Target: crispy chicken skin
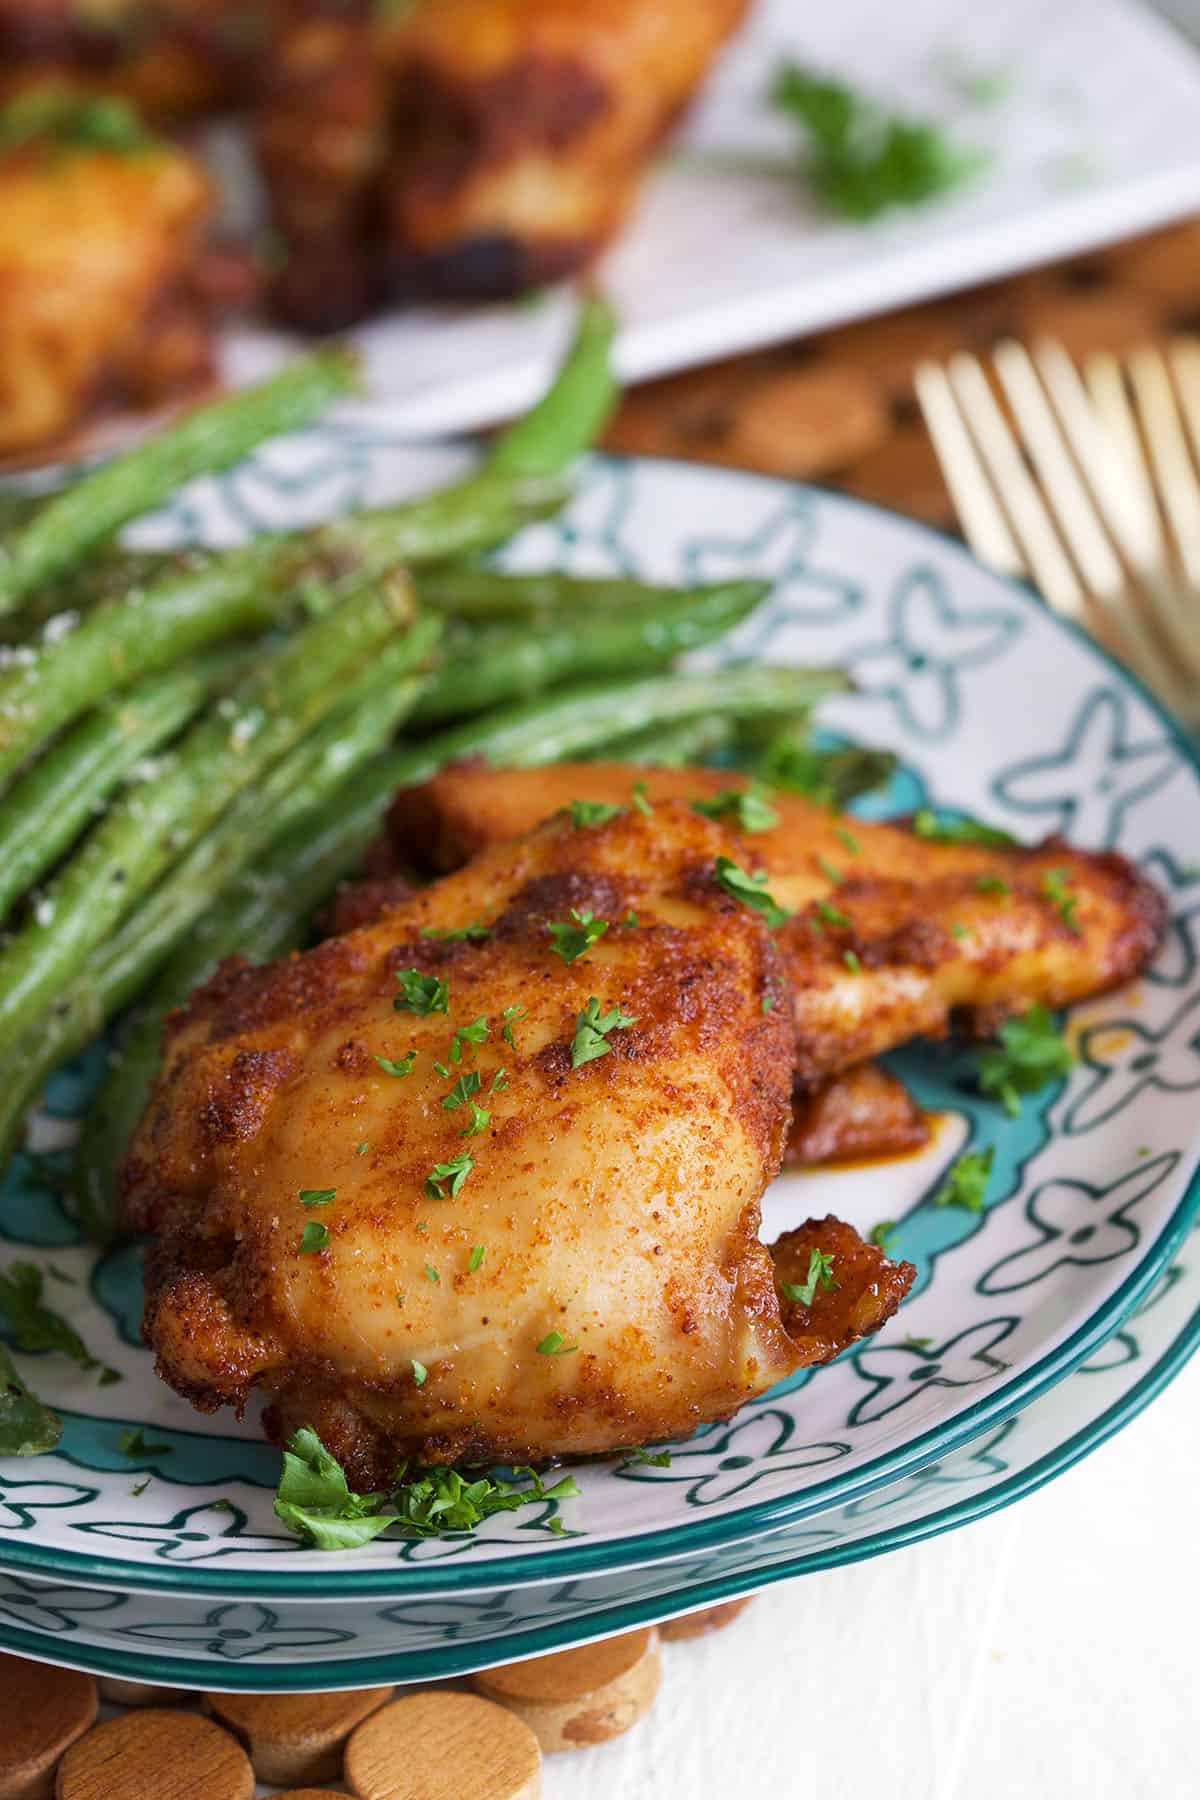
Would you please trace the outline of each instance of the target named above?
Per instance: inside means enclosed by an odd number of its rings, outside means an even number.
[[[68,432],[96,402],[120,399],[150,405],[195,386],[209,370],[210,330],[205,303],[190,283],[212,202],[208,181],[188,154],[162,143],[130,150],[74,147],[45,137],[0,154],[0,455],[18,455]]]
[[[929,1141],[929,1128],[923,1114],[896,1076],[874,1064],[865,1064],[809,1086],[797,1086],[793,1095],[793,1114],[785,1160],[789,1167],[813,1167],[855,1159],[882,1158],[919,1149]],[[322,935],[334,935],[372,923],[411,895],[414,889],[398,865],[398,848],[386,834],[375,843],[360,876],[341,885],[316,923]]]
[[[311,1423],[361,1487],[385,1480],[402,1454],[437,1460],[542,1459],[679,1435],[732,1412],[807,1359],[783,1328],[769,1253],[758,1239],[760,1195],[781,1162],[791,1094],[791,1034],[782,996],[780,958],[766,925],[714,883],[714,859],[732,846],[724,830],[678,804],[578,832],[561,816],[429,887],[376,922],[261,970],[229,964],[170,1023],[163,1069],[125,1165],[127,1223],[158,1234],[148,1261],[145,1332],[166,1381],[204,1410],[266,1392],[273,1436]],[[610,1053],[572,1068],[577,1019],[593,995],[636,1021],[610,1032]],[[604,937],[569,965],[553,952],[547,926],[574,908],[614,921]],[[448,982],[448,1012],[395,1011],[399,971],[412,966]],[[477,1069],[490,1118],[477,1136],[462,1136],[471,1106],[443,1107],[457,1077]],[[429,1197],[426,1176],[466,1151],[475,1162],[454,1196]],[[453,1059],[454,1031],[483,1018],[489,1036]],[[491,929],[483,943],[427,937],[483,919]],[[300,1236],[310,1221],[328,1227],[329,1248],[301,1255]],[[411,1075],[386,1074],[375,1058],[401,1059],[417,1049]],[[334,1189],[330,1202],[307,1212],[300,1191]],[[513,1006],[525,1008],[506,1043],[501,1018]],[[866,1304],[853,1312],[851,1336],[865,1328]]]
[[[813,1167],[852,1160],[895,1156],[920,1149],[930,1141],[929,1123],[901,1081],[889,1071],[869,1062],[844,1071],[810,1087],[797,1087],[793,1100],[793,1116],[785,1160],[788,1167]]]
[[[381,297],[495,298],[518,293],[577,271],[591,262],[624,222],[653,152],[698,87],[718,50],[748,9],[743,0],[428,0],[394,11],[312,2],[291,7],[274,40],[257,120],[259,153],[287,258],[277,290],[281,307],[296,323],[321,329],[344,325]]]
[[[838,816],[793,795],[772,799],[781,819],[772,830],[739,837],[737,855],[747,871],[766,871],[769,894],[793,915],[776,933],[793,1002],[797,1080],[809,1085],[918,1036],[942,1036],[954,1022],[985,1034],[1006,1014],[1039,1001],[1055,1007],[1106,991],[1139,974],[1157,949],[1165,919],[1161,895],[1119,854],[1076,850],[1056,838],[1026,849],[998,850],[920,840],[905,827],[849,821],[854,849],[848,848]],[[450,868],[576,798],[625,803],[635,781],[644,781],[651,802],[708,796],[740,784],[743,778],[713,769],[654,769],[596,762],[526,771],[497,771],[480,764],[461,765],[395,797],[388,828],[398,855],[423,853],[435,868]]]
[[[279,0],[75,0],[0,0],[0,97],[6,98],[49,83],[83,92],[120,95],[156,121],[175,122],[201,115],[243,98],[257,77],[258,60],[266,46],[269,14],[280,7]]]
[[[782,1314],[786,1328],[805,1365],[828,1362],[853,1342],[873,1334],[894,1315],[916,1276],[914,1265],[891,1262],[880,1248],[862,1239],[852,1227],[830,1215],[821,1220],[811,1219],[798,1228],[782,1234],[771,1247]],[[816,1282],[810,1304],[788,1297],[785,1287],[809,1285],[811,1260],[814,1250],[832,1258],[831,1286]]]

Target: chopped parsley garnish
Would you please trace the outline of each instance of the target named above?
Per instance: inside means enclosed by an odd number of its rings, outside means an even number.
[[[426,1277],[431,1283],[440,1284],[440,1273],[436,1267],[428,1263],[424,1264],[424,1272]]]
[[[481,1267],[485,1258],[486,1248],[483,1244],[472,1246],[468,1263],[468,1272],[475,1272]]]
[[[950,927],[951,935],[957,939],[961,939],[969,936],[969,927],[960,922],[953,922]]]
[[[823,855],[818,855],[815,860],[822,874],[835,886],[841,884],[846,878],[843,872],[830,863]]]
[[[924,1336],[914,1336],[910,1334],[904,1340],[905,1346],[920,1350],[928,1349],[934,1340],[930,1337]]]
[[[329,1247],[330,1239],[328,1228],[322,1223],[310,1220],[305,1226],[298,1246],[299,1254],[312,1254],[324,1251]]]
[[[781,1283],[783,1293],[792,1301],[805,1306],[812,1306],[818,1286],[825,1291],[833,1291],[838,1285],[832,1277],[833,1257],[814,1248],[810,1253],[809,1264],[805,1281],[801,1284]]]
[[[446,943],[463,942],[477,943],[486,941],[490,936],[490,928],[479,920],[463,927],[450,929],[422,928],[420,935],[424,938],[438,940]]]
[[[448,1094],[442,1099],[442,1105],[445,1110],[451,1111],[466,1103],[482,1086],[482,1077],[477,1070],[469,1070],[460,1075]]]
[[[445,1199],[447,1195],[446,1188],[447,1183],[450,1197],[456,1197],[475,1165],[474,1159],[465,1152],[448,1162],[435,1164],[424,1183],[424,1191],[427,1197],[433,1199]]]
[[[624,1029],[637,1023],[636,1016],[623,1014],[619,1005],[613,1007],[607,1014],[601,1015],[599,1000],[593,995],[577,1017],[576,1030],[572,1046],[572,1067],[577,1068],[590,1061],[608,1054],[612,1047],[607,1041],[608,1035],[615,1030]]]
[[[862,93],[837,80],[817,74],[791,60],[779,64],[768,89],[771,104],[794,121],[805,132],[807,152],[805,172],[813,191],[831,212],[862,224],[894,208],[919,207],[972,179],[988,160],[980,150],[957,145],[936,122],[888,112]]]
[[[609,930],[610,921],[596,918],[591,911],[571,908],[571,919],[574,923],[557,921],[548,923],[547,929],[552,939],[552,949],[567,965],[578,959]]]
[[[647,796],[647,784],[643,779],[634,783],[631,792],[631,800],[634,807],[645,817],[651,816],[653,807]]]
[[[955,1206],[973,1212],[982,1212],[988,1182],[994,1161],[994,1147],[990,1146],[982,1151],[966,1153],[958,1159],[948,1172],[945,1180],[934,1196],[934,1204],[940,1207]]]
[[[976,891],[980,893],[992,893],[1002,897],[1008,897],[1011,893],[1011,886],[1009,882],[998,875],[985,873],[977,876],[974,883]]]
[[[769,802],[761,789],[753,785],[744,789],[725,789],[708,799],[692,801],[693,810],[715,820],[727,817],[736,822],[740,829],[751,834],[769,831],[780,823],[780,814]]]
[[[896,768],[897,758],[891,753],[850,745],[823,747],[810,743],[806,728],[790,725],[776,733],[756,760],[757,776],[770,787],[795,792],[821,806],[840,810],[861,795],[885,786]]]
[[[513,1025],[526,1017],[526,1007],[516,1004],[505,1008],[502,1015],[501,1037],[515,1050],[515,1044],[513,1032]]]
[[[640,922],[638,913],[632,909],[627,912],[625,918],[620,922],[625,926],[631,928],[635,928],[639,926]]]
[[[131,1497],[140,1497],[146,1490],[150,1484],[151,1477],[147,1477],[140,1482],[134,1485],[131,1490]]]
[[[890,1245],[898,1229],[897,1222],[889,1219],[880,1222],[873,1227],[869,1234],[869,1240],[886,1253],[890,1255]]]
[[[62,1422],[26,1385],[18,1373],[5,1346],[0,1343],[0,1456],[32,1456],[55,1449],[61,1437]]]
[[[419,1016],[448,1012],[449,988],[447,979],[424,973],[413,966],[395,973],[402,990],[393,1002],[396,1012],[411,1011]]]
[[[559,1356],[576,1352],[579,1348],[578,1344],[568,1344],[561,1333],[556,1330],[552,1330],[536,1345],[537,1354],[549,1356]]]
[[[456,1029],[451,1045],[450,1056],[453,1063],[461,1062],[464,1044],[475,1046],[487,1041],[488,1027],[486,1016],[481,1015],[473,1021]]]
[[[821,900],[816,903],[816,910],[818,915],[823,922],[836,928],[850,927],[851,921],[847,915],[827,901]]]
[[[356,1148],[355,1155],[362,1155],[369,1152],[370,1146],[368,1141],[362,1141]]]
[[[1011,1117],[1020,1111],[1020,1094],[1037,1090],[1047,1083],[1066,1075],[1074,1062],[1072,1050],[1060,1034],[1050,1010],[1043,1003],[1037,1003],[1024,1014],[1005,1021],[998,1030],[998,1046],[981,1051],[978,1062],[979,1085],[982,1091],[999,1099]]]
[[[912,828],[916,836],[929,841],[997,848],[1012,848],[1018,841],[1009,833],[965,815],[950,819],[943,818],[931,808],[923,807],[915,813],[912,820]]]
[[[449,1066],[439,1060],[435,1060],[433,1064],[434,1071],[441,1079],[449,1079],[451,1072]]]
[[[861,960],[858,954],[852,949],[848,949],[842,952],[842,960],[844,964],[851,972],[856,974],[861,972]]]
[[[322,1207],[331,1204],[336,1197],[336,1189],[330,1188],[321,1190],[299,1190],[298,1197],[301,1204],[307,1209]]]
[[[651,1466],[661,1468],[671,1467],[672,1453],[668,1450],[652,1451],[644,1447],[637,1447],[620,1452],[623,1458],[623,1466]]]
[[[428,1370],[422,1362],[414,1358],[411,1363],[414,1384],[419,1387],[424,1385],[428,1377]]]
[[[774,996],[770,994],[763,995],[761,1003],[761,1010],[764,1015],[770,1013],[775,1003]]]
[[[509,1085],[508,1077],[506,1069],[502,1067],[496,1070],[492,1077],[489,1094],[493,1094],[504,1091]]]
[[[9,1264],[0,1275],[0,1310],[19,1349],[27,1352],[56,1351],[66,1355],[87,1372],[98,1370],[101,1386],[122,1380],[120,1373],[101,1364],[87,1349],[77,1332],[58,1313],[44,1305],[42,1298],[44,1282],[41,1269],[34,1264],[20,1261]]]
[[[0,152],[42,141],[64,150],[100,150],[125,156],[159,147],[160,141],[144,127],[135,109],[118,96],[84,96],[56,91],[33,92],[16,98],[0,110]]]
[[[1046,870],[1041,879],[1041,890],[1054,906],[1066,928],[1076,937],[1082,933],[1077,917],[1078,898],[1070,892],[1072,878],[1068,871],[1060,868]]]
[[[384,1072],[390,1076],[401,1078],[406,1077],[412,1073],[418,1051],[414,1048],[407,1053],[402,1059],[394,1060],[377,1055],[374,1060]]]
[[[132,1428],[128,1427],[122,1430],[119,1440],[119,1447],[122,1454],[130,1458],[168,1454],[172,1453],[172,1446],[165,1443],[154,1443],[146,1441],[141,1427]]]
[[[471,1120],[459,1135],[469,1137],[481,1134],[487,1127],[490,1122],[491,1116],[490,1110],[471,1102]]]
[[[350,1490],[342,1467],[325,1449],[316,1433],[307,1427],[295,1433],[288,1443],[275,1502],[275,1512],[284,1524],[312,1547],[327,1550],[359,1549],[391,1526],[407,1538],[430,1538],[446,1533],[468,1533],[493,1513],[518,1510],[528,1504],[554,1502],[578,1495],[580,1490],[570,1475],[550,1487],[527,1466],[512,1469],[513,1480],[482,1474],[472,1479],[447,1466],[401,1463],[390,1492],[360,1495]]]
[[[789,912],[778,904],[766,889],[767,876],[765,872],[755,875],[749,874],[730,858],[721,855],[715,861],[715,876],[720,886],[734,898],[760,912],[772,929],[782,925],[790,916]]]
[[[570,803],[569,812],[572,824],[575,829],[606,823],[624,811],[624,807],[606,802],[575,800]]]
[[[860,842],[848,828],[841,826],[834,826],[834,834],[851,855],[859,855],[861,850]]]

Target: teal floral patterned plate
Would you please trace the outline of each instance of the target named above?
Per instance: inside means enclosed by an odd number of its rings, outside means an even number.
[[[66,1423],[60,1452],[33,1462],[0,1462],[0,1568],[11,1605],[0,1602],[0,1641],[114,1668],[171,1669],[161,1679],[310,1685],[373,1680],[384,1666],[420,1676],[565,1642],[793,1570],[807,1559],[870,1554],[881,1533],[941,1529],[964,1504],[1000,1504],[1017,1473],[1070,1457],[1086,1407],[1050,1394],[1084,1359],[1116,1355],[1125,1321],[1163,1279],[1198,1203],[1195,1099],[1200,1090],[1200,866],[1200,780],[1194,754],[1152,702],[1094,646],[937,534],[847,499],[742,475],[656,462],[594,461],[565,519],[530,530],[509,554],[513,566],[632,571],[666,580],[760,573],[775,581],[774,599],[719,650],[720,658],[845,663],[858,685],[821,715],[831,734],[895,748],[903,770],[869,808],[876,816],[929,802],[982,815],[1028,839],[1059,829],[1085,845],[1120,847],[1156,875],[1172,902],[1172,929],[1153,970],[1135,987],[1077,1010],[1067,1025],[1078,1056],[1070,1077],[1029,1098],[1015,1121],[976,1091],[972,1052],[915,1047],[896,1063],[939,1124],[926,1153],[888,1166],[781,1178],[766,1196],[764,1235],[828,1209],[864,1228],[896,1219],[896,1247],[920,1269],[913,1297],[878,1339],[765,1395],[736,1418],[675,1447],[670,1466],[606,1463],[579,1471],[580,1498],[492,1518],[475,1536],[411,1542],[385,1537],[351,1556],[300,1551],[271,1513],[277,1458],[248,1419],[200,1418],[157,1382],[138,1340],[140,1262],[132,1247],[95,1262],[56,1203],[52,1169],[98,1070],[98,1050],[55,1079],[46,1096],[39,1157],[18,1157],[2,1190],[0,1228],[16,1255],[43,1266],[51,1303],[69,1311],[92,1352],[126,1378],[109,1386],[50,1356],[24,1366]],[[229,541],[252,527],[300,523],[444,479],[464,453],[407,446],[372,425],[331,427],[273,445],[227,478],[199,484],[140,533],[145,542]],[[967,1147],[995,1151],[987,1202],[979,1214],[932,1204],[947,1167]],[[1155,1368],[1182,1354],[1183,1326],[1150,1357]],[[1115,1381],[1118,1408],[1149,1370]],[[1071,1396],[1098,1391],[1076,1374]]]

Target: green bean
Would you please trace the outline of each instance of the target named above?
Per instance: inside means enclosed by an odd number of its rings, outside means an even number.
[[[422,604],[459,619],[478,623],[532,621],[542,625],[546,617],[564,616],[573,621],[625,615],[679,599],[685,591],[677,587],[657,586],[625,578],[577,577],[554,571],[510,574],[483,567],[447,565],[420,573],[417,591]]]
[[[766,584],[745,581],[689,590],[651,590],[652,604],[619,615],[545,620],[536,632],[527,627],[465,627],[446,634],[447,661],[424,694],[414,715],[417,723],[439,722],[477,712],[500,701],[528,697],[560,681],[660,669],[684,651],[709,643],[739,623],[765,597]]]
[[[143,675],[163,669],[222,638],[265,627],[282,614],[288,595],[271,585],[272,547],[258,544],[219,558],[208,558],[161,587],[101,606],[68,635],[37,646],[9,651],[0,681],[0,781],[6,778],[51,735],[114,690]]]
[[[602,744],[593,754],[595,759],[661,767],[678,767],[704,761],[731,749],[736,741],[736,721],[726,716],[715,715],[684,720],[668,726],[655,726]]]
[[[245,653],[219,649],[167,673],[153,675],[107,699],[33,764],[0,804],[0,919],[15,900],[52,866],[142,760],[168,742],[213,692],[228,682],[242,665]]]
[[[576,688],[515,708],[498,709],[419,743],[399,746],[360,771],[309,817],[302,820],[209,907],[206,894],[199,913],[161,901],[162,887],[131,914],[89,962],[87,978],[66,991],[23,1038],[8,1081],[0,1091],[0,1166],[18,1138],[25,1112],[55,1067],[84,1048],[115,1013],[130,1003],[172,951],[185,960],[173,964],[198,982],[225,956],[238,950],[255,959],[276,955],[299,940],[310,913],[361,859],[398,788],[423,781],[451,762],[473,754],[529,767],[592,751],[621,731],[707,715],[732,696],[743,713],[804,709],[822,693],[846,684],[838,672],[775,669],[754,671],[732,669],[710,676],[670,676],[627,686]]]
[[[498,711],[440,734],[436,741],[440,759],[446,762],[481,753],[495,766],[532,766],[582,755],[595,745],[659,725],[718,714],[742,718],[805,710],[827,694],[844,690],[851,684],[842,670],[827,668],[795,668],[734,665],[703,674],[666,674],[637,680],[587,684],[553,691],[538,700]]]
[[[196,649],[224,637],[264,627],[284,616],[300,594],[319,606],[331,606],[346,589],[404,564],[444,556],[448,551],[493,543],[561,505],[566,490],[543,482],[479,474],[447,490],[282,538],[267,539],[221,554],[192,554],[184,571],[151,588],[96,607],[75,629],[50,643],[7,651],[8,667],[0,673],[0,782],[56,732],[118,685],[176,663]]]
[[[107,545],[88,557],[87,561],[27,595],[18,612],[0,616],[0,644],[32,644],[47,628],[50,640],[78,622],[104,601],[123,598],[128,593],[155,585],[170,575],[182,574],[193,563],[198,553],[153,551],[135,552]]]
[[[610,356],[617,320],[608,304],[597,295],[588,295],[583,301],[572,343],[552,385],[545,397],[495,441],[488,459],[491,469],[521,476],[557,475],[598,437],[616,402],[616,387],[610,367]]]
[[[412,595],[407,583],[366,586],[329,614],[295,634],[227,699],[217,703],[163,759],[162,773],[125,794],[45,890],[34,917],[0,950],[0,1059],[35,1020],[60,988],[75,977],[109,932],[180,854],[206,830],[236,794],[257,779],[332,707],[337,678],[362,663],[397,629],[412,623]]]
[[[264,847],[309,816],[330,794],[343,794],[348,779],[385,745],[417,696],[423,677],[411,673],[436,638],[436,620],[423,620],[405,638],[391,641],[349,687],[337,709],[273,768],[259,787],[244,793],[151,894],[136,915],[137,959],[169,958],[153,988],[122,1023],[112,1067],[90,1107],[74,1161],[73,1188],[77,1213],[91,1236],[103,1239],[115,1230],[118,1168],[124,1149],[143,1110],[157,1065],[165,1016],[205,977],[191,973],[198,957],[207,976],[223,956],[243,946],[218,941],[212,960],[212,902]]]
[[[190,478],[228,468],[267,438],[303,427],[356,383],[357,363],[349,352],[335,347],[300,358],[261,384],[201,408],[138,447],[110,461],[50,499],[9,540],[0,559],[0,614],[13,610],[25,594],[79,562],[91,547],[110,538],[124,523],[154,509]]]

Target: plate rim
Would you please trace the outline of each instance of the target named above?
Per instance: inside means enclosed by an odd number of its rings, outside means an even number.
[[[469,1562],[417,1566],[399,1563],[357,1571],[323,1563],[321,1570],[235,1570],[128,1563],[114,1558],[24,1544],[0,1536],[0,1567],[67,1577],[110,1591],[208,1595],[242,1600],[301,1599],[312,1602],[471,1592],[523,1587],[683,1559],[695,1551],[747,1541],[878,1490],[949,1453],[1043,1397],[1119,1328],[1166,1266],[1200,1213],[1200,1130],[1184,1162],[1191,1167],[1187,1184],[1156,1239],[1126,1281],[1054,1348],[1000,1388],[927,1431],[845,1474],[814,1484],[798,1496],[781,1495],[709,1521],[691,1521],[591,1545],[564,1543],[471,1566]],[[706,481],[726,479],[822,499],[895,522],[917,537],[932,537],[973,575],[984,574],[1079,643],[1116,680],[1144,701],[1200,785],[1200,752],[1155,694],[1082,626],[1048,607],[1028,580],[989,569],[948,529],[824,484],[693,462],[681,458],[600,452],[585,458],[585,465],[662,468]],[[462,448],[460,436],[416,442],[399,433],[393,447],[435,451]]]
[[[504,1641],[505,1663],[569,1648],[764,1590],[778,1582],[842,1567],[940,1536],[1006,1509],[1045,1486],[1087,1458],[1144,1412],[1200,1351],[1200,1295],[1189,1319],[1140,1379],[1086,1425],[1071,1433],[1028,1467],[980,1493],[966,1496],[938,1511],[836,1546],[804,1552],[761,1571],[746,1570],[696,1583],[672,1596],[672,1602],[686,1594],[686,1603],[661,1611],[662,1596],[618,1602],[591,1618],[602,1627],[577,1638],[567,1621],[543,1623]],[[139,1658],[137,1654],[99,1648],[85,1661],[47,1655],[44,1637],[0,1624],[0,1644],[36,1660],[122,1678],[162,1682],[196,1691],[219,1691],[210,1674],[201,1676],[193,1659]],[[491,1665],[472,1656],[456,1657],[452,1651],[403,1652],[420,1663],[415,1672],[396,1669],[395,1658],[377,1656],[355,1660],[353,1681],[337,1678],[351,1664],[331,1663],[317,1685],[323,1690],[457,1677]],[[313,1691],[313,1664],[305,1663],[286,1669],[274,1664],[269,1671],[270,1690],[263,1688],[250,1664],[222,1664],[223,1691]]]

